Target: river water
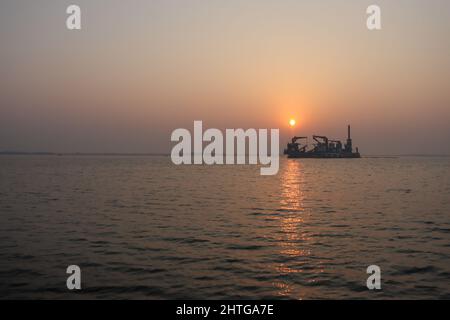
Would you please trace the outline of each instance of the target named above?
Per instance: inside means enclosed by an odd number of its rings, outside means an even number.
[[[402,157],[390,158],[334,159],[281,159],[279,174],[272,176],[260,176],[258,166],[176,166],[165,156],[0,156],[0,298],[65,299],[121,298],[134,299],[230,299],[234,298],[317,299],[420,299],[450,299],[450,158]],[[66,267],[77,264],[81,269],[82,291],[72,292],[66,288]],[[382,290],[367,290],[368,265],[378,265],[381,269]]]

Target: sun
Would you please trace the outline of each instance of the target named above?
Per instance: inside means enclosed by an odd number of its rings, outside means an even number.
[[[289,124],[291,127],[295,126],[296,122],[295,119],[291,119],[289,120]]]

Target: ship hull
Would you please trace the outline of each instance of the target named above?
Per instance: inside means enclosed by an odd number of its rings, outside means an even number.
[[[323,153],[303,152],[300,152],[296,153],[291,153],[286,156],[289,158],[339,158],[361,158],[360,154],[358,153]]]

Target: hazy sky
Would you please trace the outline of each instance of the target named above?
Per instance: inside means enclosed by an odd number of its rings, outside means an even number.
[[[323,134],[333,138],[345,138],[347,123],[352,124],[354,142],[363,154],[450,153],[450,0],[389,0],[315,1],[287,0],[141,0],[38,1],[0,0],[0,150],[75,152],[170,152],[170,132],[179,127],[192,128],[193,120],[203,120],[205,127],[232,128],[280,128],[283,134],[282,145],[291,133],[306,135]],[[79,4],[82,10],[82,31],[67,31],[65,24],[68,4]],[[376,3],[382,8],[382,31],[369,31],[366,27],[366,7]],[[293,132],[286,126],[290,117],[296,118],[300,125]]]

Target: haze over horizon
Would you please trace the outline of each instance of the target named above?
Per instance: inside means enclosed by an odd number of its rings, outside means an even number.
[[[170,153],[170,133],[177,128],[193,129],[193,120],[202,120],[205,128],[281,128],[280,145],[284,145],[290,136],[319,134],[345,140],[347,124],[351,124],[354,143],[363,154],[450,154],[450,38],[450,2],[442,0],[356,1],[245,0],[210,1],[190,0],[119,1],[115,0],[40,1],[5,0],[0,5],[0,150],[102,153]],[[75,2],[82,8],[82,31],[68,31],[65,27],[66,7]],[[382,8],[382,31],[369,31],[366,27],[366,7],[375,3]],[[289,118],[295,118],[298,124],[293,131],[288,125]]]

